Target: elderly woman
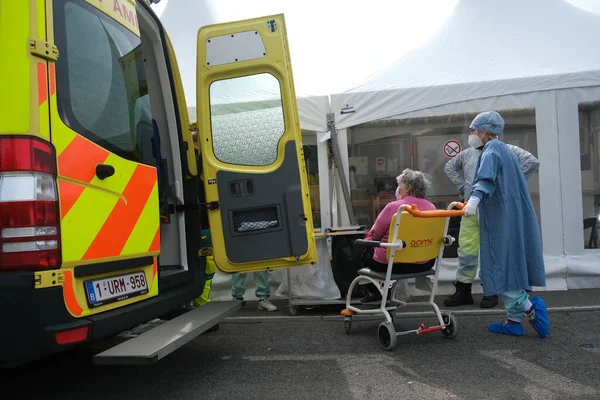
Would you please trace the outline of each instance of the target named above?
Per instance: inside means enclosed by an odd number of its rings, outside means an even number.
[[[417,205],[419,210],[435,210],[436,208],[432,203],[425,199],[428,187],[430,183],[426,175],[422,172],[409,169],[405,169],[396,179],[398,184],[396,195],[397,200],[386,205],[377,218],[372,228],[366,235],[365,239],[386,242],[388,241],[388,233],[392,218],[401,205]],[[386,249],[382,247],[376,247],[373,252],[368,251],[365,255],[364,265],[374,271],[386,272],[388,261],[386,257]],[[393,266],[393,273],[413,273],[425,271],[433,267],[435,260],[425,260],[419,263],[410,264],[404,263],[395,263]],[[365,302],[377,301],[381,299],[381,293],[372,285],[367,285],[367,293],[360,301]]]

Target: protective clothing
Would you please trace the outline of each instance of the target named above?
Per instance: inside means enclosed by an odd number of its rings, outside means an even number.
[[[213,279],[216,271],[216,266],[213,256],[206,256],[205,279],[205,283],[203,292],[200,296],[193,300],[193,305],[197,307],[201,306],[210,302],[210,298],[209,297]]]
[[[454,307],[462,305],[470,305],[474,303],[471,293],[472,283],[464,283],[459,281],[454,283],[456,290],[454,294],[448,298],[444,299],[444,305],[450,307]]]
[[[444,170],[449,179],[454,183],[459,190],[463,187],[465,199],[470,197],[473,181],[477,167],[477,163],[482,151],[474,148],[467,148],[461,152],[455,157],[446,163]],[[533,154],[517,146],[506,144],[510,150],[514,153],[526,178],[528,178],[539,170],[539,161]]]
[[[480,149],[478,148],[483,147],[483,143],[482,141],[477,135],[471,134],[468,138],[468,143],[471,147],[475,149]]]
[[[504,125],[505,123],[503,119],[500,114],[494,111],[487,111],[479,114],[475,117],[470,126],[471,129],[475,129],[486,132],[493,135],[499,135],[503,133]]]
[[[525,334],[523,326],[519,323],[495,322],[488,325],[488,330],[494,333],[510,335],[519,336],[524,336]]]
[[[476,215],[477,209],[480,199],[476,198],[470,198],[468,202],[468,203],[464,209],[464,216],[466,217],[470,217]]]
[[[262,271],[258,272],[253,272],[253,276],[255,280],[256,286],[255,294],[257,298],[262,299],[268,299],[270,296],[270,289],[268,271]],[[240,274],[232,274],[232,296],[235,298],[242,298],[246,291],[245,287],[245,283],[247,275],[245,272]]]
[[[531,290],[532,286],[545,286],[545,270],[539,228],[532,202],[525,179],[517,159],[507,145],[498,140],[491,140],[484,147],[477,166],[471,196],[481,199],[478,209],[480,228],[480,274],[485,295],[499,294],[513,290]]]
[[[459,246],[457,251],[459,260],[459,267],[457,271],[456,278],[457,282],[469,283],[473,283],[477,273],[479,250],[479,243],[480,239],[479,234],[479,221],[478,216],[461,218],[459,234],[458,240]]]
[[[404,197],[400,194],[399,189],[399,187],[397,187],[395,192],[395,196],[397,200],[400,200]]]
[[[456,278],[457,282],[469,283],[473,283],[477,273],[479,248],[479,222],[477,216],[466,218],[461,218],[461,222],[458,241],[459,246],[458,251],[459,263]],[[460,153],[446,164],[445,169],[446,174],[453,182],[458,187],[465,192],[465,199],[469,198],[478,160],[481,154],[481,150],[469,148]],[[526,178],[537,172],[540,164],[536,157],[529,152],[513,145],[507,144],[508,148],[514,153]],[[461,171],[464,176],[461,176]]]
[[[193,306],[198,307],[210,302],[209,297],[213,279],[216,272],[216,264],[212,255],[212,241],[210,233],[210,230],[206,229],[202,231],[202,248],[200,253],[206,257],[205,275],[204,273],[205,283],[204,290],[200,296],[193,300]]]
[[[524,290],[512,290],[500,294],[499,297],[503,301],[508,317],[517,320],[519,320],[527,315],[524,313],[524,307],[528,299],[528,293]]]
[[[549,333],[550,327],[547,310],[544,300],[537,296],[531,299],[535,312],[535,320],[532,326],[541,338],[546,338]]]

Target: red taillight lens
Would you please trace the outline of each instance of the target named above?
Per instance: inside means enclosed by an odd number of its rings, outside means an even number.
[[[52,269],[60,267],[60,239],[58,205],[57,201],[55,152],[51,145],[36,138],[20,137],[18,138],[0,138],[0,271]]]
[[[87,339],[88,333],[88,326],[74,329],[55,333],[55,337],[56,343],[61,345],[78,342]]]
[[[10,171],[14,172],[21,171],[42,172],[47,174],[56,175],[56,161],[54,149],[51,144],[36,138],[26,137],[10,137],[0,139],[0,172],[5,172]]]

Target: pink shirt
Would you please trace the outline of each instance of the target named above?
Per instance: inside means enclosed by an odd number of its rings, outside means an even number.
[[[411,205],[416,204],[418,209],[424,211],[433,210],[437,209],[432,203],[427,200],[411,196],[407,196],[407,197],[397,200],[386,205],[385,207],[377,217],[372,229],[367,233],[366,238],[367,240],[371,240],[371,231],[373,230],[383,237],[379,240],[383,243],[387,243],[389,228],[393,216],[401,205]],[[378,262],[384,264],[388,263],[386,256],[386,249],[378,246],[374,251],[373,259]],[[429,261],[428,259],[423,262]]]

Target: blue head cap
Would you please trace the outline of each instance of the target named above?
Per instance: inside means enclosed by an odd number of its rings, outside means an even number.
[[[494,135],[498,135],[503,133],[504,125],[505,123],[503,119],[500,114],[494,111],[487,111],[479,114],[475,117],[470,126],[471,129],[475,129]]]

